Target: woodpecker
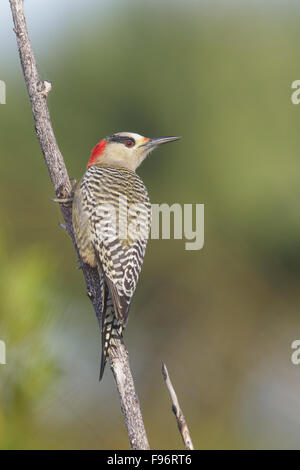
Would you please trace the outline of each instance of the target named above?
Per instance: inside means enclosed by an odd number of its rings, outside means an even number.
[[[123,339],[123,331],[127,322],[131,302],[142,266],[151,222],[151,207],[147,190],[144,184],[135,171],[150,152],[162,144],[178,140],[175,136],[148,138],[135,133],[126,132],[119,132],[103,139],[94,147],[87,165],[87,169],[74,192],[72,212],[72,218],[75,237],[81,258],[87,264],[98,269],[102,296],[101,328],[102,344],[102,352],[100,372],[101,381],[106,363],[116,339]]]

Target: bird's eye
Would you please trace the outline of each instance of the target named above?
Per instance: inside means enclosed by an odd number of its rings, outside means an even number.
[[[126,148],[127,147],[131,147],[134,146],[134,142],[131,140],[126,140],[125,143]]]

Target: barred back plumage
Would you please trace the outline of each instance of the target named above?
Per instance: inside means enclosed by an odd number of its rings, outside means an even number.
[[[143,261],[150,227],[151,213],[151,207],[147,191],[142,181],[136,173],[130,169],[110,166],[93,165],[87,170],[75,191],[73,203],[73,224],[76,241],[83,261],[98,268],[102,290],[102,355],[100,377],[102,377],[105,365],[116,338],[122,338],[122,334],[127,322],[130,304],[137,284]]]

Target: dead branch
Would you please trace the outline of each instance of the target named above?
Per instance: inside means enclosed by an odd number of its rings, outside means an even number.
[[[169,392],[171,398],[172,404],[172,410],[176,418],[178,427],[183,440],[185,449],[188,450],[194,450],[193,444],[190,435],[188,427],[184,416],[179,404],[174,388],[170,379],[166,365],[162,362],[162,374]]]
[[[68,199],[72,193],[72,187],[63,158],[56,141],[47,104],[47,97],[52,85],[47,81],[41,82],[39,78],[36,62],[29,38],[23,7],[23,0],[9,0],[11,8],[21,64],[27,88],[31,103],[35,129],[57,198]],[[111,361],[111,366],[120,397],[121,405],[132,449],[149,449],[148,442],[139,403],[130,369],[127,349],[124,345],[119,344]],[[93,304],[98,321],[101,325],[101,297],[99,277],[96,269],[92,269],[88,265],[81,263],[87,289],[87,293]],[[78,250],[75,242],[72,225],[72,206],[63,202],[60,206],[65,223],[65,227],[71,238],[78,256]]]

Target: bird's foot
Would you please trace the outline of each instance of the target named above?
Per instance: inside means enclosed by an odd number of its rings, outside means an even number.
[[[71,204],[73,201],[73,197],[69,197],[71,198],[51,198],[52,201],[55,202],[62,204]]]
[[[75,178],[70,178],[70,180],[72,188],[71,196],[66,198],[51,198],[52,201],[55,202],[62,204],[72,204],[74,196],[74,192],[77,182]]]
[[[77,180],[76,179],[72,177],[71,179],[70,177],[71,187],[72,185],[72,190],[74,190],[77,183]]]

